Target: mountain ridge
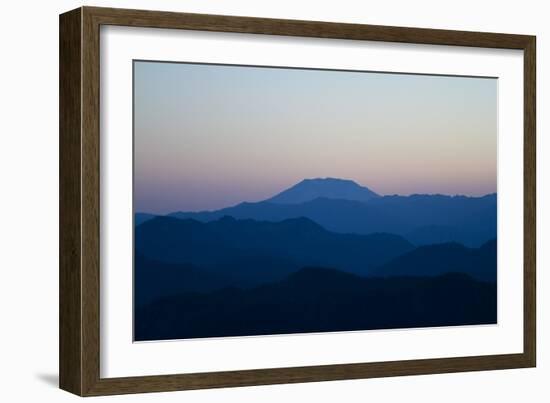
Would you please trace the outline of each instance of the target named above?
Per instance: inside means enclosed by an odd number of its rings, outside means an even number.
[[[254,268],[248,262],[253,258],[266,262],[277,259],[290,262],[282,267],[316,265],[333,266],[349,272],[363,273],[413,249],[413,245],[398,235],[382,233],[363,235],[333,233],[309,219],[303,217],[274,222],[248,219],[238,220],[226,217],[210,222],[203,222],[193,219],[181,219],[163,216],[154,218],[137,227],[135,233],[135,249],[145,258],[166,263],[187,264],[220,269],[228,265],[242,271],[243,267]],[[287,270],[281,270],[285,275]]]
[[[263,201],[266,202],[281,204],[295,204],[310,201],[320,197],[360,201],[366,201],[380,196],[369,188],[359,185],[354,180],[327,177],[325,178],[317,178],[305,179],[286,189],[272,197]]]
[[[305,179],[270,198],[257,202],[242,202],[236,205],[216,210],[204,211],[177,211],[166,215],[182,219],[192,218],[202,222],[211,222],[228,215],[237,219],[252,219],[260,221],[281,221],[292,218],[305,217],[320,225],[331,232],[363,234],[382,232],[400,235],[416,245],[425,245],[455,241],[470,247],[476,247],[488,240],[496,237],[496,210],[497,194],[491,193],[477,197],[473,196],[433,194],[389,195],[381,196],[351,180],[334,178]],[[154,217],[145,213],[136,213],[135,223],[136,227]]]
[[[238,219],[248,218],[263,221],[279,221],[290,218],[307,217],[331,232],[365,234],[380,232],[392,233],[405,237],[417,245],[455,241],[474,248],[488,240],[496,237],[496,194],[481,197],[443,196],[382,196],[363,202],[348,200],[321,198],[298,204],[280,204],[267,202],[241,203],[235,206],[215,211],[195,212],[176,212],[168,215],[177,218],[193,218],[205,222],[216,220],[224,216],[231,216]]]
[[[388,262],[373,271],[372,275],[385,277],[414,275],[419,276],[434,276],[452,272],[458,272],[467,274],[480,281],[496,282],[497,274],[497,242],[495,238],[486,242],[478,248],[469,248],[459,243],[453,242],[421,246],[403,254]]]

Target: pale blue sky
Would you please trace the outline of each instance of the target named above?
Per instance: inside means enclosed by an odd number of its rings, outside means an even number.
[[[136,211],[163,213],[179,210],[217,209],[246,201],[258,201],[269,197],[305,178],[336,177],[355,180],[381,194],[431,193],[481,195],[496,192],[497,124],[497,79],[296,69],[270,68],[136,61],[134,65],[134,170],[135,180],[134,199]]]

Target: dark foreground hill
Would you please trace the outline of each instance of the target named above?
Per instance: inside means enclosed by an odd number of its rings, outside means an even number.
[[[209,293],[183,293],[179,295],[163,298],[135,310],[135,337],[137,341],[171,339],[319,332],[463,325],[496,323],[496,285],[477,281],[465,274],[450,274],[434,277],[363,278],[336,270],[320,268],[305,268],[289,276],[283,281],[250,289],[228,288]]]

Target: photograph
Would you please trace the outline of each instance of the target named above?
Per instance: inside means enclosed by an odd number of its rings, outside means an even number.
[[[40,3],[41,31],[11,29],[39,46],[39,52],[21,52],[21,41],[12,41],[18,52],[6,66],[24,73],[8,99],[23,106],[24,115],[6,114],[17,129],[4,131],[24,146],[20,152],[7,146],[8,177],[27,154],[44,154],[24,166],[29,176],[9,195],[23,209],[5,208],[14,225],[9,239],[22,238],[22,249],[7,248],[18,264],[32,258],[30,269],[6,270],[32,287],[7,287],[10,302],[34,295],[23,315],[5,304],[18,318],[32,318],[5,345],[26,344],[5,362],[29,366],[19,352],[29,350],[36,378],[11,384],[16,394],[41,384],[32,395],[57,402],[60,388],[67,397],[142,394],[135,399],[182,399],[178,391],[223,401],[261,400],[266,390],[277,403],[289,395],[330,401],[342,395],[413,401],[470,400],[519,400],[544,386],[537,335],[542,326],[538,300],[546,295],[536,265],[544,265],[544,219],[540,221],[540,164],[537,128],[546,117],[536,111],[541,82],[537,82],[537,65],[546,60],[540,46],[549,30],[540,7],[477,7],[473,23],[471,7],[423,7],[432,17],[403,1],[403,7],[381,4],[374,15],[368,6],[322,8],[278,1],[281,10],[258,10],[256,1],[246,6],[149,4],[121,8],[71,3],[59,8],[57,24],[50,3]],[[42,268],[46,248],[51,252],[57,276]],[[51,215],[42,201],[47,192],[53,192]],[[40,179],[50,165],[55,183]],[[49,101],[40,100],[40,86],[50,89]],[[55,220],[56,232],[36,220]],[[36,69],[36,60],[51,60],[46,69]],[[58,142],[45,135],[58,125]],[[29,233],[41,241],[35,248],[29,242]],[[13,136],[26,124],[25,136]],[[37,314],[37,307],[56,315]],[[459,378],[464,387],[451,387]]]
[[[497,188],[498,78],[367,71],[133,60],[133,272],[134,342],[206,338],[488,325],[497,325]]]

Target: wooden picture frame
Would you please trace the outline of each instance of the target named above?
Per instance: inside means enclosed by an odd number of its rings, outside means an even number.
[[[102,8],[82,7],[60,15],[60,333],[60,388],[81,396],[150,392],[350,379],[532,367],[536,365],[536,327],[535,292],[536,238],[535,90],[535,36],[320,22]],[[524,51],[524,154],[524,304],[523,353],[513,354],[330,365],[118,378],[100,378],[100,371],[99,258],[100,230],[99,113],[100,109],[99,84],[99,30],[101,25],[113,25],[310,37],[508,49],[518,49]]]

